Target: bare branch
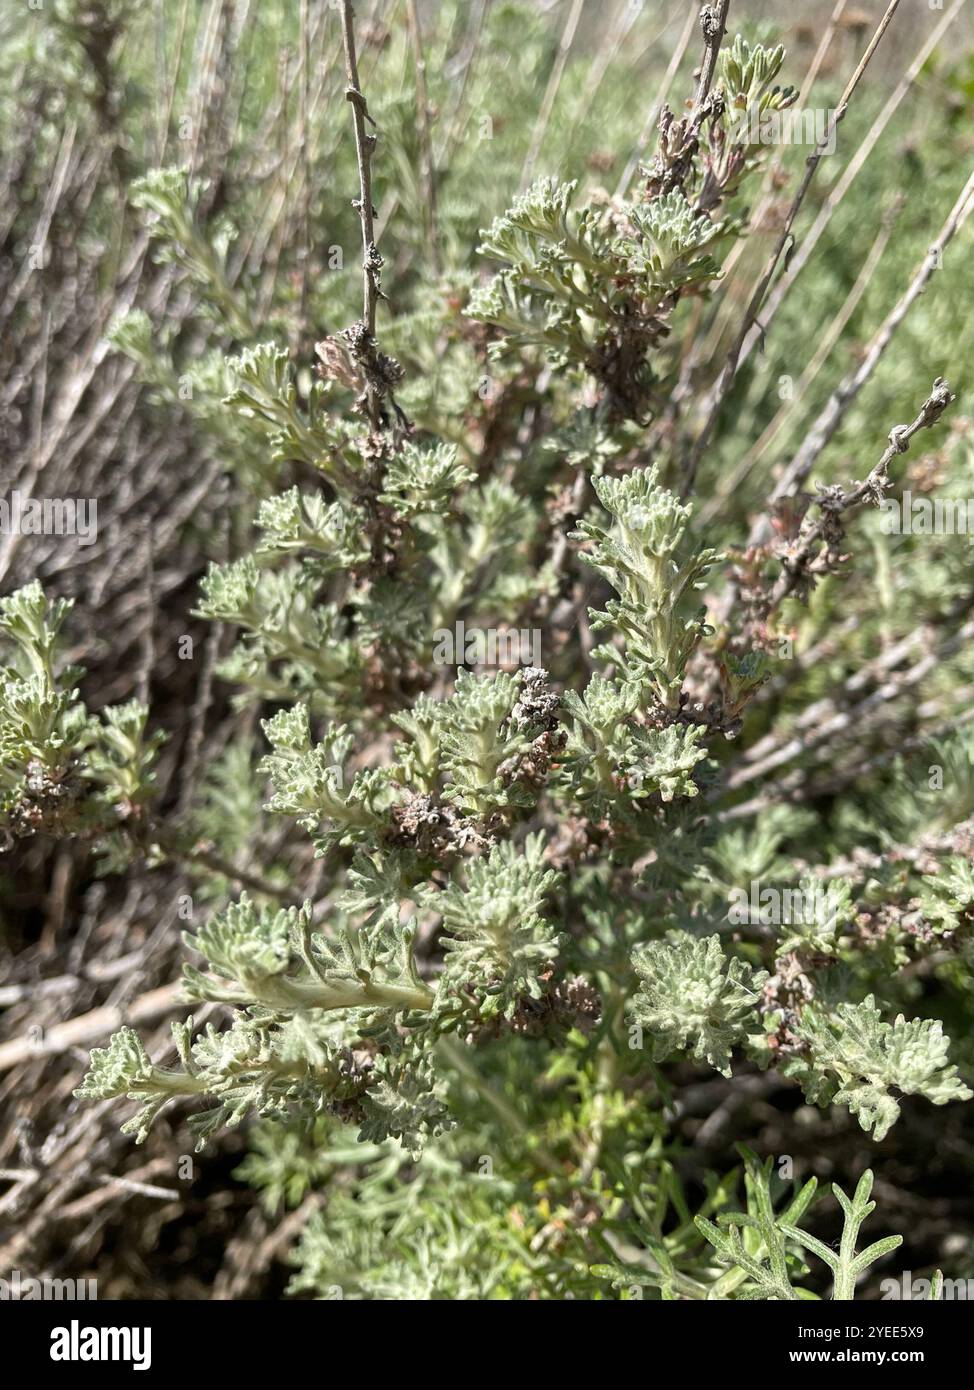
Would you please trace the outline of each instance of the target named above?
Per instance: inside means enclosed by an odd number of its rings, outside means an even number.
[[[758,315],[785,249],[792,237],[792,229],[822,157],[833,144],[837,127],[846,114],[850,101],[895,13],[901,0],[891,1],[855,71],[850,79],[830,120],[825,134],[807,160],[804,176],[786,217],[770,259],[749,301],[743,321],[711,396],[706,421],[691,451],[683,486],[684,497],[692,490],[699,462],[710,441],[725,399],[735,378],[745,340],[758,320]]]
[[[889,486],[888,466],[897,455],[907,451],[912,437],[919,431],[934,425],[955,398],[945,380],[937,377],[931,392],[910,424],[895,427],[890,431],[888,448],[864,480],[845,491],[840,488],[824,488],[819,499],[820,517],[811,524],[803,524],[795,546],[783,559],[783,569],[771,593],[768,613],[772,611],[808,577],[818,572],[817,564],[824,545],[831,555],[841,535],[840,516],[868,501],[879,501]]]
[[[372,182],[371,163],[377,137],[367,132],[366,122],[374,126],[374,122],[368,112],[367,102],[360,88],[354,36],[352,0],[342,0],[342,30],[347,84],[345,96],[352,106],[359,179],[359,197],[355,204],[359,214],[362,231],[363,249],[363,321],[370,336],[375,334],[377,300],[379,292],[378,271],[374,264],[376,250],[374,236],[374,220],[375,212],[372,201]]]
[[[727,18],[730,6],[730,0],[718,0],[717,4],[704,6],[700,13],[699,20],[705,44],[705,51],[693,100],[693,114],[698,114],[710,91],[714,79],[719,52],[726,28]]]

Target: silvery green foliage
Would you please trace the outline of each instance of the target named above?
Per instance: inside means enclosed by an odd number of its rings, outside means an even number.
[[[792,89],[771,85],[784,57],[783,49],[751,45],[739,37],[720,57],[720,97],[706,113],[711,156],[705,176],[694,170],[679,135],[668,145],[674,114],[665,107],[661,119],[660,153],[650,173],[650,198],[576,205],[577,184],[542,177],[482,234],[480,252],[503,266],[489,281],[471,293],[466,312],[503,333],[490,347],[495,355],[538,347],[552,362],[584,370],[602,386],[606,413],[618,419],[641,419],[656,414],[664,400],[665,354],[661,351],[674,310],[683,294],[705,295],[721,278],[720,257],[738,229],[736,218],[720,218],[716,211],[755,167],[748,116],[786,109],[798,96]]]
[[[320,599],[321,583],[370,563],[376,503],[395,516],[421,607],[427,594],[445,618],[473,598],[483,607],[545,592],[543,574],[519,589],[505,569],[530,535],[531,508],[510,484],[493,478],[477,489],[451,446],[403,447],[375,486],[364,487],[361,426],[339,426],[323,415],[323,391],[299,407],[286,355],[268,346],[245,352],[233,367],[236,385],[227,405],[266,437],[273,452],[315,466],[334,487],[332,500],[294,488],[260,503],[256,552],[208,571],[200,613],[244,633],[222,674],[284,707],[264,723],[269,814],[292,817],[326,857],[354,849],[351,865],[340,867],[331,924],[313,925],[309,907],[277,909],[242,898],[219,912],[188,942],[208,963],[185,971],[189,994],[237,1010],[228,1028],[185,1039],[183,1073],[155,1068],[125,1034],[96,1065],[83,1094],[132,1094],[144,1102],[134,1126],[141,1137],[168,1099],[195,1095],[208,1106],[194,1123],[202,1136],[247,1114],[330,1115],[353,1122],[370,1142],[390,1137],[415,1150],[446,1124],[431,1045],[439,1034],[494,1026],[498,1018],[527,1029],[578,995],[580,975],[556,1006],[550,991],[565,952],[576,970],[616,956],[615,923],[595,915],[597,944],[591,961],[559,926],[566,909],[560,877],[546,864],[547,836],[508,837],[541,803],[557,816],[583,807],[612,826],[619,855],[635,860],[648,833],[661,838],[645,890],[669,896],[668,919],[688,917],[675,866],[707,890],[691,824],[673,813],[697,798],[707,756],[706,727],[680,718],[689,663],[708,633],[696,596],[719,556],[690,538],[691,509],[661,484],[657,467],[592,478],[604,514],[580,522],[581,557],[617,592],[592,619],[618,640],[595,653],[620,674],[592,677],[582,689],[551,690],[544,672],[456,673],[451,693],[416,698],[389,717],[402,735],[386,767],[355,767],[364,645],[408,650],[421,631],[396,603],[405,586],[377,578],[345,607]],[[635,914],[623,931],[636,940],[629,1000],[658,1060],[681,1052],[729,1074],[732,1049],[783,1026],[773,1008],[760,1014],[766,972],[691,932],[639,940],[648,924]],[[881,1136],[896,1114],[888,1087],[918,1090],[937,1102],[968,1094],[945,1065],[943,1034],[926,1023],[888,1025],[870,1014],[870,1041],[849,1039],[852,1004],[822,1016],[813,1003],[795,1025],[807,1054],[785,1055],[783,1068],[820,1096],[847,1104]],[[682,276],[704,253],[707,231],[672,195],[643,220],[639,249],[645,276]],[[592,218],[571,222],[569,193],[546,188],[526,201],[493,240],[513,253],[535,237],[594,238]],[[842,908],[824,922],[789,924],[775,935],[774,951],[813,960],[838,954],[853,908],[850,885],[837,883]],[[141,762],[141,731],[134,711],[106,718],[107,749],[91,766],[96,778]],[[413,946],[418,928],[405,905],[438,922],[441,967],[431,977],[417,967]],[[759,679],[758,667],[730,659],[733,714]],[[775,841],[754,862],[772,862]]]
[[[295,698],[303,696],[325,703],[328,690],[348,681],[361,666],[361,654],[348,633],[342,616],[335,604],[315,602],[319,584],[311,568],[261,569],[256,558],[249,555],[225,565],[211,564],[201,586],[202,600],[199,612],[203,617],[235,624],[243,632],[236,649],[221,667],[227,678],[249,686],[267,698]]]
[[[440,1153],[428,1154],[417,1166],[414,1182],[404,1183],[383,1152],[383,1161],[373,1164],[359,1196],[336,1193],[326,1212],[316,1212],[303,1231],[291,1259],[297,1270],[288,1289],[292,1293],[310,1293],[317,1297],[375,1301],[430,1300],[468,1301],[526,1295],[531,1285],[526,1266],[516,1278],[516,1291],[494,1253],[505,1241],[505,1226],[501,1210],[511,1194],[510,1184],[489,1176],[469,1177],[458,1162]]]
[[[643,208],[635,207],[630,211],[635,234],[623,242],[631,269],[640,279],[648,295],[662,295],[665,291],[672,292],[694,283],[715,279],[719,274],[719,266],[705,251],[725,234],[725,226],[695,211],[680,190],[674,190]]]
[[[88,723],[86,712],[77,699],[78,691],[72,686],[82,673],[76,669],[54,670],[58,635],[71,605],[65,601],[49,604],[37,582],[0,601],[0,634],[4,639],[6,663],[0,674],[0,761],[4,811],[11,816],[25,806],[36,786],[43,779],[52,796],[58,796],[76,760]]]
[[[360,1125],[363,1142],[393,1137],[412,1147],[443,1125],[443,1113],[428,1066],[420,1059],[386,1057],[374,1062],[367,1053],[350,1050],[324,1021],[328,1014],[349,1011],[362,1018],[429,1010],[434,996],[415,974],[411,927],[385,923],[329,935],[312,930],[310,907],[285,909],[260,908],[245,896],[186,939],[187,947],[205,957],[205,970],[186,965],[184,977],[188,998],[240,1006],[230,1029],[218,1030],[211,1024],[194,1039],[192,1018],[173,1028],[182,1069],[153,1066],[136,1034],[127,1028],[114,1035],[108,1048],[96,1050],[79,1095],[93,1097],[124,1096],[142,1102],[137,1115],[124,1127],[142,1143],[152,1123],[170,1100],[188,1097],[205,1106],[190,1119],[200,1143],[225,1124],[235,1125],[246,1115],[333,1113]]]
[[[262,501],[255,523],[262,533],[257,555],[284,556],[292,553],[304,556],[308,566],[319,579],[329,574],[343,572],[365,564],[369,556],[362,539],[362,520],[356,508],[336,502],[328,503],[318,493],[304,493],[296,487]]]
[[[502,672],[495,676],[471,677],[461,670],[458,674],[454,696],[441,705],[439,727],[442,767],[445,777],[445,798],[461,811],[483,817],[517,804],[527,805],[534,799],[531,792],[516,777],[518,758],[527,751],[536,732],[529,721],[522,722],[513,718],[519,692],[519,679]]]
[[[781,1228],[785,1235],[797,1241],[806,1251],[820,1257],[833,1273],[833,1300],[848,1301],[854,1299],[856,1284],[870,1266],[902,1245],[902,1236],[889,1236],[874,1242],[857,1254],[857,1245],[861,1226],[875,1209],[876,1203],[870,1200],[874,1178],[870,1169],[861,1176],[851,1200],[838,1184],[833,1184],[832,1190],[843,1211],[843,1230],[838,1252],[794,1225],[798,1217],[789,1211],[781,1222]]]
[[[825,956],[830,957],[837,954],[842,929],[848,926],[854,915],[853,887],[849,880],[837,877],[825,883],[807,875],[799,883],[794,899],[802,909],[791,915],[792,919],[782,924],[778,949],[781,956],[792,952],[803,953],[807,957]]]
[[[383,800],[388,805],[389,793],[382,773],[358,773],[345,784],[347,761],[355,739],[344,725],[332,726],[322,740],[312,745],[308,709],[300,703],[264,722],[264,731],[273,750],[260,765],[270,779],[274,793],[266,809],[295,817],[303,828],[312,832],[319,828],[342,844],[376,835],[383,825]]]
[[[974,903],[974,866],[968,859],[952,856],[945,861],[943,873],[924,880],[919,901],[920,910],[924,919],[938,932],[954,932],[962,928],[970,918]]]
[[[560,937],[544,916],[545,899],[557,882],[559,875],[544,867],[544,837],[528,837],[522,853],[508,843],[495,846],[486,857],[471,861],[460,881],[454,880],[443,892],[429,891],[423,902],[442,916],[445,944],[445,968],[439,989],[460,995],[473,984],[485,994],[484,1013],[513,1008],[523,996],[536,997],[541,993],[539,978],[558,955]]]
[[[395,1140],[414,1158],[419,1156],[431,1140],[450,1126],[451,1121],[438,1092],[436,1072],[428,1059],[412,1060],[382,1055],[376,1062],[361,1097],[362,1120],[359,1138],[364,1143],[381,1144]]]
[[[91,715],[79,698],[77,683],[84,674],[80,668],[66,665],[60,658],[63,625],[71,609],[70,601],[49,601],[37,580],[0,601],[0,653],[6,660],[0,668],[0,827],[17,837],[41,833],[61,835],[81,834],[96,841],[106,866],[116,865],[125,852],[114,832],[120,824],[141,822],[144,807],[156,786],[153,765],[165,736],[147,731],[148,711],[136,701],[104,708],[97,717]]]
[[[310,1010],[427,1008],[433,996],[416,975],[411,952],[413,933],[408,925],[383,923],[354,932],[340,929],[337,935],[329,936],[312,931],[309,907],[284,909],[258,908],[245,895],[191,936],[186,935],[186,945],[206,958],[207,973],[187,965],[183,971],[190,997],[244,1005],[283,1014],[297,1014]]]
[[[229,220],[223,217],[211,224],[204,235],[196,223],[195,206],[201,190],[198,182],[180,168],[171,167],[157,170],[135,181],[130,191],[132,205],[150,214],[150,232],[160,242],[159,259],[177,264],[197,283],[220,316],[229,322],[237,337],[248,340],[253,334],[252,323],[245,307],[229,282],[227,270],[227,253],[236,233]]]
[[[867,1132],[872,1131],[876,1141],[882,1140],[900,1115],[899,1095],[921,1095],[937,1105],[970,1098],[972,1094],[948,1059],[949,1043],[940,1020],[918,1019],[907,1021],[901,1014],[892,1022],[884,1021],[872,995],[858,1004],[840,1003],[829,1014],[814,1006],[804,1012],[799,1030],[808,1048],[808,1059],[799,1063],[798,1072],[810,1100],[820,1104],[835,1103],[847,1106]]]
[[[410,442],[405,442],[401,452],[386,471],[379,500],[389,505],[398,516],[406,517],[445,511],[460,489],[475,478],[474,472],[459,460],[456,447],[442,443],[423,449]]]
[[[658,797],[668,803],[676,796],[694,797],[700,791],[692,775],[695,767],[707,757],[707,749],[701,745],[703,730],[698,726],[672,725],[662,728],[647,728],[633,718],[640,702],[640,686],[634,681],[623,683],[594,675],[580,697],[575,691],[566,692],[564,708],[573,721],[566,748],[566,765],[575,794],[582,802],[595,798],[616,799],[621,789],[628,789],[635,804]]]
[[[484,233],[480,251],[496,260],[509,262],[512,269],[500,271],[484,289],[474,291],[467,306],[470,316],[499,325],[508,335],[496,345],[495,352],[530,344],[544,345],[564,359],[584,359],[594,345],[599,313],[605,307],[608,279],[604,271],[608,240],[594,212],[572,210],[576,183],[559,184],[543,177],[515,201],[511,208]]]
[[[360,1066],[354,1056],[318,1037],[314,1038],[314,1070],[309,1069],[307,1052],[310,1035],[301,1017],[269,1026],[254,1025],[241,1015],[229,1029],[218,1030],[211,1024],[193,1038],[193,1019],[172,1027],[181,1066],[178,1070],[152,1064],[134,1030],[126,1028],[114,1034],[107,1048],[93,1051],[90,1070],[78,1092],[81,1097],[103,1099],[122,1097],[140,1103],[135,1114],[122,1128],[143,1143],[153,1123],[168,1104],[178,1098],[210,1103],[190,1116],[190,1127],[197,1138],[197,1148],[222,1127],[238,1125],[249,1112],[264,1116],[298,1112],[312,1117],[327,1106],[356,1114],[357,1097],[363,1087]]]
[[[688,661],[699,640],[709,631],[696,595],[718,557],[715,551],[693,544],[686,532],[692,509],[659,484],[656,465],[619,478],[604,476],[592,481],[609,521],[588,517],[580,523],[577,536],[591,543],[581,557],[613,586],[619,597],[608,601],[605,610],[592,612],[593,628],[618,633],[624,645],[624,667],[627,679],[634,684],[653,686],[656,697],[669,711],[677,708]],[[615,660],[617,653],[610,647],[600,649],[606,660]]]
[[[792,1227],[815,1202],[817,1181],[811,1178],[781,1211],[776,1211],[771,1191],[772,1159],[761,1165],[753,1154],[744,1149],[747,1211],[722,1213],[717,1224],[700,1215],[695,1218],[696,1227],[714,1249],[720,1266],[726,1271],[717,1282],[717,1287],[734,1293],[739,1300],[797,1301],[809,1295],[792,1281],[808,1272],[797,1259],[788,1235]]]
[[[650,358],[665,333],[665,321],[680,293],[691,286],[699,290],[719,277],[719,266],[707,250],[729,234],[726,226],[695,210],[679,188],[648,206],[626,205],[615,212],[594,206],[575,208],[576,185],[541,178],[483,233],[480,252],[504,265],[487,284],[473,291],[466,310],[472,317],[500,328],[504,336],[491,345],[495,356],[538,346],[556,363],[586,369],[605,385],[612,405],[621,415],[637,418],[651,408],[657,381]]]
[[[722,49],[718,61],[718,72],[721,85],[731,105],[736,108],[749,107],[756,103],[780,105],[783,99],[781,88],[768,89],[780,70],[785,56],[784,46],[778,45],[774,49],[751,44],[738,34],[731,45]]]
[[[345,426],[325,410],[330,387],[321,380],[313,382],[303,404],[299,404],[289,354],[274,343],[264,342],[245,348],[238,356],[225,360],[225,375],[230,388],[224,397],[224,405],[266,440],[274,461],[300,460],[323,474],[344,494],[349,485],[349,461],[344,458],[343,450],[351,451],[353,468],[357,461],[354,456],[362,439],[362,429],[357,426]]]
[[[741,1144],[738,1148],[744,1161],[744,1208],[725,1210],[720,1200],[686,1222],[678,1260],[673,1257],[672,1244],[661,1241],[651,1228],[640,1232],[655,1261],[653,1272],[617,1261],[598,1266],[592,1271],[621,1290],[656,1288],[664,1299],[806,1301],[818,1298],[806,1282],[811,1271],[803,1256],[807,1254],[823,1262],[832,1275],[831,1299],[845,1302],[855,1297],[855,1286],[870,1266],[885,1258],[902,1244],[902,1236],[887,1236],[858,1251],[860,1228],[876,1207],[870,1199],[874,1173],[865,1171],[851,1200],[837,1184],[831,1189],[843,1213],[843,1231],[838,1251],[800,1229],[798,1223],[821,1201],[816,1178],[786,1186],[777,1181],[772,1158],[761,1162],[751,1150]]]
[[[686,1052],[730,1076],[731,1049],[745,1041],[750,1027],[756,1022],[756,1008],[767,972],[751,970],[739,957],[726,958],[717,935],[703,940],[676,933],[671,939],[648,944],[634,953],[633,964],[641,984],[631,1003],[633,1017],[651,1039],[657,1061],[678,1052]]]

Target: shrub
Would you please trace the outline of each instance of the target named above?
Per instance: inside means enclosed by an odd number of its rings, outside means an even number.
[[[950,720],[965,697],[967,584],[955,555],[927,557],[908,539],[892,572],[869,508],[900,492],[913,436],[934,429],[946,479],[963,473],[967,436],[940,423],[955,399],[944,380],[912,382],[898,406],[912,424],[868,423],[839,472],[812,497],[797,484],[745,516],[701,526],[698,509],[720,485],[713,465],[739,426],[723,422],[698,467],[691,460],[709,419],[735,411],[715,371],[701,407],[683,375],[767,169],[744,115],[788,109],[797,93],[779,82],[785,51],[740,38],[722,48],[705,23],[704,78],[681,116],[663,106],[658,147],[625,198],[541,176],[481,233],[476,272],[457,254],[440,267],[461,316],[422,309],[387,323],[382,296],[395,293],[370,211],[394,106],[371,135],[346,4],[346,61],[361,180],[355,196],[364,244],[362,316],[317,342],[314,357],[290,351],[227,274],[228,229],[200,224],[193,181],[176,168],[149,173],[130,188],[165,257],[200,293],[207,317],[236,345],[221,406],[193,401],[200,428],[235,455],[248,540],[202,579],[198,616],[237,633],[217,671],[239,702],[262,712],[263,752],[229,752],[178,825],[154,799],[153,766],[161,741],[137,702],[89,713],[61,653],[67,609],[32,584],[1,603],[0,627],[11,652],[0,699],[2,816],[8,834],[82,835],[110,868],[186,858],[212,905],[186,942],[185,992],[207,1015],[172,1025],[177,1060],[153,1059],[131,1027],[94,1051],[79,1097],[138,1102],[123,1128],[141,1142],[169,1102],[187,1103],[199,1146],[243,1120],[258,1122],[243,1173],[273,1209],[342,1173],[296,1245],[293,1291],[370,1298],[641,1297],[797,1299],[817,1288],[843,1300],[898,1241],[888,1236],[858,1253],[859,1228],[873,1210],[871,1171],[836,1197],[845,1225],[839,1252],[805,1230],[816,1179],[790,1184],[744,1147],[742,1173],[681,1177],[680,1097],[709,1067],[732,1081],[768,1075],[823,1110],[850,1114],[880,1146],[906,1106],[969,1100],[945,1031],[968,1033],[974,740]],[[145,316],[118,323],[115,346],[139,362],[162,410],[174,410],[178,365]],[[425,362],[443,358],[443,389],[423,381]],[[922,702],[917,684],[935,662],[936,696]],[[523,659],[525,634],[539,634],[541,661]],[[447,635],[448,668],[433,654]]]

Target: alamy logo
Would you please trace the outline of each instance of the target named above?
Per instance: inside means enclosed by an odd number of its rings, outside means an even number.
[[[436,629],[433,634],[434,645],[432,659],[435,666],[457,666],[462,664],[510,669],[522,666],[541,667],[541,630],[466,628],[462,620],[456,623],[454,629]]]
[[[801,145],[822,147],[822,154],[834,154],[836,147],[836,133],[835,110],[823,108],[772,110],[762,111],[754,105],[739,122],[735,131],[735,138],[738,143],[767,146],[774,145]]]
[[[904,491],[901,499],[886,498],[880,504],[880,530],[883,535],[974,535],[974,499],[931,498],[926,496],[914,497],[910,491]]]
[[[929,1301],[935,1294],[938,1300],[949,1301],[963,1301],[974,1300],[974,1279],[941,1279],[938,1285],[927,1277],[915,1278],[911,1270],[905,1270],[900,1277],[887,1277],[881,1281],[880,1287],[882,1300]]]
[[[25,1276],[18,1270],[13,1270],[8,1278],[0,1278],[0,1301],[40,1301],[53,1300],[76,1301],[92,1301],[97,1299],[97,1279],[56,1279],[45,1276],[39,1277]]]
[[[834,888],[817,886],[790,888],[762,887],[759,880],[752,880],[748,889],[738,888],[731,889],[727,919],[731,924],[796,925],[810,925],[827,926],[834,922],[841,906],[841,899]]]
[[[0,496],[0,534],[39,535],[75,535],[82,546],[92,545],[97,538],[97,500],[78,498],[35,498],[14,490],[7,499]]]
[[[68,1326],[60,1326],[52,1329],[50,1359],[54,1361],[90,1362],[95,1361],[130,1361],[137,1372],[151,1368],[151,1327],[81,1326],[77,1320],[72,1320]]]

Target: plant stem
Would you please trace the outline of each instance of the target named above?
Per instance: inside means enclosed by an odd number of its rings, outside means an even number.
[[[363,321],[370,335],[374,335],[375,331],[378,290],[375,271],[370,266],[371,255],[374,248],[374,212],[372,200],[371,162],[377,138],[366,131],[366,120],[374,126],[360,84],[355,47],[352,0],[342,0],[342,30],[347,84],[345,96],[352,106],[359,180],[359,192],[358,209],[362,231],[363,251]]]
[[[716,6],[704,6],[699,17],[705,43],[705,51],[693,100],[693,113],[697,114],[708,95],[713,82],[719,51],[725,32],[730,0],[720,0]]]
[[[269,976],[254,988],[254,995],[272,1007],[282,1007],[289,1010],[318,1008],[326,1010],[364,1007],[430,1010],[435,996],[433,990],[421,985],[405,985],[343,979],[331,984],[315,981],[293,980],[280,976]]]
[[[541,1167],[552,1174],[562,1174],[562,1167],[557,1161],[543,1146],[532,1144],[531,1131],[517,1111],[507,1098],[496,1091],[471,1062],[467,1054],[467,1049],[453,1038],[442,1037],[438,1045],[439,1051],[463,1078],[494,1111],[512,1133],[528,1146],[531,1154]]]
[[[156,841],[166,854],[175,859],[198,864],[255,892],[299,906],[301,900],[290,888],[274,883],[260,875],[238,867],[226,860],[214,850],[182,840],[175,834],[155,824],[150,828],[147,839]]]

